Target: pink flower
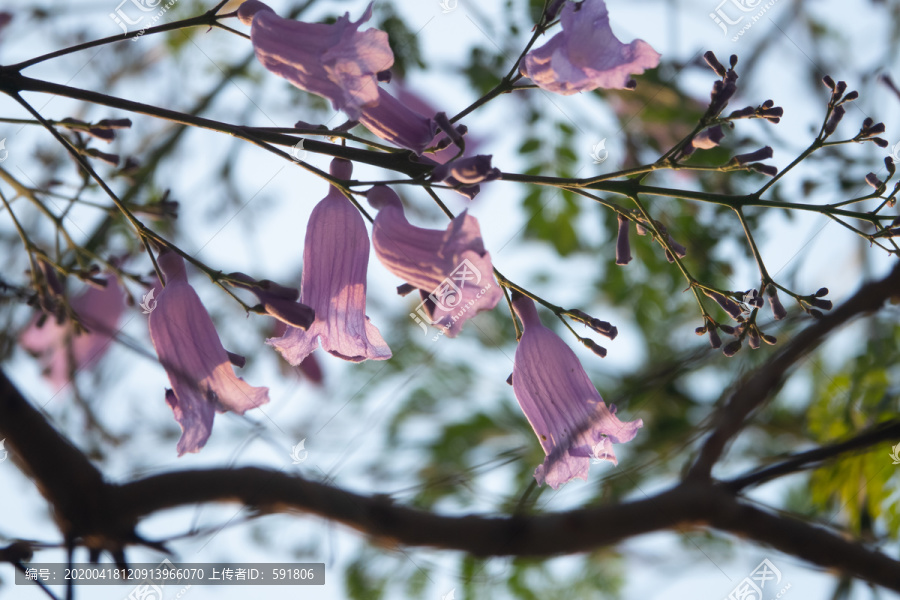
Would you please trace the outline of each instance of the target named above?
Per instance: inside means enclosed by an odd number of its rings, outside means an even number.
[[[266,69],[286,79],[299,88],[329,99],[336,110],[344,110],[352,120],[359,119],[362,108],[375,106],[379,101],[378,74],[387,70],[393,65],[394,57],[389,45],[387,33],[374,29],[359,31],[360,25],[372,16],[372,2],[367,8],[360,20],[351,23],[348,12],[333,24],[307,23],[280,18],[265,4],[256,0],[247,0],[238,8],[238,16],[243,23],[251,26],[251,42],[258,59]]]
[[[615,414],[615,406],[607,407],[572,350],[554,332],[542,325],[532,300],[514,292],[513,307],[525,327],[515,354],[512,382],[515,395],[525,415],[539,439],[547,458],[535,471],[535,477],[539,485],[546,483],[555,489],[574,478],[587,479],[591,458],[606,460],[618,464],[612,444],[629,442],[643,424],[641,419],[629,422],[621,422]]]
[[[166,391],[166,400],[183,432],[176,448],[180,456],[187,452],[198,452],[206,443],[211,433],[214,413],[231,411],[241,415],[247,410],[268,403],[268,388],[251,386],[235,375],[230,359],[218,336],[211,318],[187,278],[184,260],[175,252],[165,251],[158,257],[158,263],[166,279],[166,285],[159,294],[156,305],[149,315],[150,336],[161,363],[167,373],[172,389]]]
[[[314,209],[307,225],[303,262],[303,269],[300,301],[315,310],[315,319],[306,331],[290,326],[282,337],[266,340],[270,345],[274,346],[291,365],[298,366],[321,343],[323,349],[335,356],[353,362],[360,362],[369,359],[382,361],[391,357],[391,352],[379,331],[366,317],[366,275],[369,253],[369,240],[363,219],[358,210],[337,188],[331,187],[327,195]],[[331,164],[331,174],[342,179],[349,179],[352,172],[352,162],[335,158]]]
[[[463,212],[452,221],[446,231],[420,228],[412,225],[407,221],[399,197],[387,186],[376,186],[368,192],[369,203],[380,210],[374,222],[372,240],[376,255],[385,267],[413,287],[419,289],[423,300],[418,311],[420,316],[442,329],[448,337],[456,337],[464,322],[482,310],[493,309],[503,295],[494,278],[490,255],[484,248],[477,219]]]
[[[60,390],[68,384],[70,375],[82,369],[91,368],[105,354],[117,332],[119,320],[125,308],[125,295],[116,277],[109,273],[105,287],[89,286],[86,291],[70,300],[70,305],[88,331],[76,334],[71,320],[60,323],[53,317],[36,316],[20,336],[20,343],[24,349],[37,356],[44,370],[44,375],[51,385]]]
[[[660,55],[648,44],[642,40],[635,40],[625,45],[617,39],[611,30],[607,8],[603,0],[585,0],[580,3],[568,1],[562,9],[561,20],[563,31],[555,35],[547,44],[527,54],[520,68],[522,73],[543,89],[564,95],[569,95],[598,88],[615,89],[631,89],[636,84],[629,76],[658,66]]]

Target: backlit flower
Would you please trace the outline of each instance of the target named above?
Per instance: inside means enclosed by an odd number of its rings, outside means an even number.
[[[639,74],[658,65],[660,55],[648,44],[642,40],[635,40],[625,45],[617,39],[611,30],[607,8],[603,0],[585,0],[580,3],[569,1],[565,3],[560,16],[563,30],[542,47],[528,53],[520,66],[521,72],[541,88],[564,95],[569,95],[598,88],[615,89],[633,88],[635,84],[630,78],[630,74]]]
[[[368,191],[368,202],[379,211],[374,223],[372,239],[376,255],[385,267],[420,292],[423,299],[419,314],[444,331],[447,336],[456,337],[465,321],[481,311],[492,309],[502,297],[502,292],[495,280],[489,253],[485,250],[477,219],[464,212],[452,220],[446,231],[416,227],[407,222],[399,196],[388,187],[379,185]]]
[[[300,301],[315,310],[315,319],[306,331],[290,326],[282,337],[270,339],[266,342],[275,347],[291,365],[298,366],[321,343],[323,350],[348,361],[383,360],[391,358],[391,351],[378,330],[366,317],[366,276],[369,253],[369,240],[363,219],[357,208],[336,188],[331,187],[325,198],[314,208],[307,225],[304,253]],[[334,159],[331,164],[331,174],[342,179],[350,179],[353,164],[343,159]]]
[[[268,403],[268,388],[251,386],[235,374],[228,354],[222,345],[212,320],[197,294],[188,282],[183,258],[174,252],[166,251],[159,255],[158,264],[166,279],[166,285],[159,294],[155,308],[149,314],[150,337],[162,365],[166,371],[172,388],[166,392],[166,399],[183,431],[177,446],[179,456],[187,452],[197,452],[206,444],[212,429],[214,412],[231,411],[241,415],[247,410]]]
[[[587,480],[591,459],[602,459],[618,464],[612,444],[631,441],[643,424],[641,419],[623,423],[615,414],[615,406],[607,407],[574,353],[558,336],[541,323],[533,301],[529,298],[514,293],[513,306],[525,328],[515,354],[512,382],[515,395],[525,415],[535,432],[547,457],[535,471],[535,477],[539,485],[546,483],[555,489],[576,477]]]

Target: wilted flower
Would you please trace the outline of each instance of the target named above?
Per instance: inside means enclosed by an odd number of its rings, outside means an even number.
[[[105,286],[90,286],[81,294],[72,298],[69,303],[86,331],[77,331],[71,321],[60,322],[53,318],[47,318],[43,315],[36,315],[18,339],[24,349],[37,357],[42,366],[45,378],[57,389],[61,389],[68,383],[70,375],[79,370],[92,367],[104,355],[116,334],[119,320],[125,308],[125,296],[117,278],[109,273]]]
[[[543,89],[564,95],[569,95],[598,88],[615,89],[629,89],[635,87],[635,82],[629,78],[631,74],[639,74],[658,65],[660,55],[648,44],[642,40],[635,40],[625,45],[617,39],[611,30],[607,8],[603,0],[585,0],[581,3],[565,2],[560,17],[563,31],[557,34],[545,45],[527,54],[520,67],[522,73]]]
[[[158,264],[166,279],[166,285],[158,296],[156,307],[149,314],[150,337],[160,361],[167,373],[172,389],[166,391],[166,400],[183,432],[177,446],[179,456],[187,452],[198,452],[209,439],[213,423],[214,411],[221,412],[231,411],[241,415],[247,410],[268,403],[268,388],[251,386],[235,375],[228,352],[223,347],[212,320],[195,291],[188,282],[183,258],[174,252],[164,251],[158,258]]]
[[[536,468],[535,477],[539,485],[546,483],[555,489],[574,478],[587,479],[591,458],[607,460],[617,465],[617,458],[611,444],[629,442],[643,424],[641,419],[625,423],[619,420],[613,407],[607,407],[572,350],[554,333],[542,324],[532,300],[514,292],[513,307],[524,325],[524,331],[515,354],[512,384],[518,402],[539,440],[546,456],[544,463]]]
[[[421,228],[412,225],[407,221],[399,197],[389,187],[378,185],[368,192],[369,203],[380,210],[373,225],[372,243],[377,256],[386,268],[409,284],[420,290],[425,311],[433,324],[443,329],[448,337],[456,337],[464,322],[480,311],[492,309],[503,295],[493,276],[490,255],[484,248],[477,219],[464,212],[452,220],[446,231]]]
[[[366,276],[369,253],[369,241],[363,218],[350,201],[336,188],[331,186],[325,198],[315,206],[308,222],[305,241],[300,301],[315,310],[315,319],[307,330],[290,327],[282,337],[270,339],[266,342],[275,347],[291,365],[298,366],[320,343],[323,349],[333,355],[352,362],[360,362],[369,359],[382,361],[391,357],[391,352],[379,331],[366,317]],[[343,159],[334,159],[331,164],[331,174],[342,179],[350,179],[353,164]]]
[[[394,60],[386,32],[374,29],[359,31],[360,25],[372,16],[372,2],[359,20],[351,23],[348,12],[332,24],[314,24],[284,19],[278,16],[265,4],[256,0],[248,0],[239,7],[237,14],[242,22],[251,26],[251,41],[258,59],[266,69],[286,79],[299,88],[329,99],[335,109],[345,111],[351,119],[359,119],[362,109],[379,103],[378,74],[390,69]]]

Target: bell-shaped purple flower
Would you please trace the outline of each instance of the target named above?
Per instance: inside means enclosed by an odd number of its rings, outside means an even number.
[[[464,212],[452,220],[446,231],[421,228],[411,225],[406,219],[400,199],[394,191],[380,184],[368,192],[369,204],[380,210],[374,222],[372,240],[376,255],[385,267],[420,292],[423,301],[416,310],[422,319],[442,329],[447,336],[456,337],[465,321],[481,311],[492,309],[504,295],[493,277],[493,270],[489,253],[485,250],[477,219]]]
[[[323,349],[333,355],[352,362],[360,362],[368,359],[385,360],[392,356],[391,351],[378,330],[365,315],[366,303],[366,277],[369,253],[369,240],[363,219],[358,210],[337,188],[331,187],[325,198],[314,208],[307,225],[304,253],[300,301],[315,310],[315,319],[306,331],[290,326],[282,337],[270,339],[266,342],[275,347],[291,365],[298,366],[321,343]],[[341,179],[350,179],[353,164],[343,159],[334,159],[331,164],[331,174]]]
[[[86,330],[76,333],[72,321],[58,322],[55,318],[37,314],[18,339],[23,348],[37,357],[43,368],[43,374],[50,384],[59,391],[68,383],[70,375],[76,371],[92,367],[105,354],[117,333],[119,321],[125,307],[125,295],[116,277],[109,273],[105,286],[89,286],[84,293],[72,298],[69,303]]]
[[[363,108],[358,120],[374,134],[383,139],[398,146],[409,149],[419,155],[430,146],[437,132],[437,126],[433,118],[424,116],[413,110],[384,90],[380,89],[377,92],[377,104]]]
[[[362,108],[376,105],[379,101],[378,74],[388,70],[393,64],[394,59],[386,32],[374,29],[359,31],[360,25],[372,16],[371,2],[360,20],[351,23],[348,12],[333,24],[305,23],[281,18],[267,5],[257,0],[247,0],[238,8],[238,16],[242,22],[251,26],[251,42],[258,59],[266,69],[286,79],[299,88],[329,99],[335,109],[345,111],[351,119],[358,119]]]
[[[222,345],[212,320],[197,294],[188,282],[183,258],[174,252],[166,251],[159,255],[158,263],[166,279],[166,285],[159,294],[156,305],[149,315],[150,336],[160,361],[167,373],[172,389],[166,392],[166,399],[183,431],[177,446],[179,457],[187,452],[198,452],[206,443],[211,433],[214,413],[230,411],[240,414],[269,402],[267,387],[253,387],[235,375],[229,355]]]
[[[580,3],[569,1],[565,3],[560,16],[563,31],[555,35],[547,44],[527,54],[520,67],[522,73],[543,89],[564,95],[569,95],[598,88],[615,89],[631,89],[636,84],[629,76],[658,66],[660,55],[648,44],[642,40],[635,40],[625,45],[617,39],[611,30],[607,8],[603,0],[585,0]]]
[[[555,489],[574,478],[587,479],[591,458],[607,460],[617,465],[617,459],[611,444],[628,442],[634,438],[638,429],[644,426],[641,419],[623,423],[616,415],[614,407],[607,407],[572,350],[554,333],[542,324],[532,299],[514,293],[513,306],[524,326],[524,331],[515,354],[512,382],[515,395],[525,415],[538,437],[546,455],[544,463],[536,468],[535,477],[539,485],[546,483]]]

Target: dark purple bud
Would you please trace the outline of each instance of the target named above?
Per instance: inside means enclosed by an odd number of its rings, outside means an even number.
[[[825,310],[830,310],[834,307],[832,301],[829,300],[817,299],[810,300],[810,304],[818,308]]]
[[[891,157],[886,157],[884,160],[885,166],[889,173],[889,176],[893,176],[896,170],[896,165]]]
[[[596,332],[612,340],[617,336],[617,328],[609,323],[598,319],[592,319],[588,326]]]
[[[132,124],[131,120],[127,118],[120,119],[102,119],[95,124],[95,127],[109,129],[124,129],[131,128]]]
[[[777,342],[777,338],[774,336],[766,334],[762,334],[762,338],[764,342],[770,345],[775,345]]]
[[[724,138],[724,133],[721,126],[716,126],[708,128],[694,136],[691,141],[691,147],[699,149],[709,149],[718,146],[719,142]]]
[[[868,129],[874,125],[874,120],[870,117],[866,117],[863,122],[862,127],[863,131]]]
[[[754,163],[748,166],[753,171],[769,176],[775,176],[778,172],[776,167],[772,165],[767,165],[760,163]]]
[[[679,258],[683,258],[686,256],[687,252],[686,248],[674,240],[671,236],[667,234],[668,242],[670,246],[675,253]]]
[[[712,348],[720,348],[722,344],[721,339],[717,332],[715,327],[711,327],[709,330],[709,341]]]
[[[405,296],[412,292],[417,290],[417,288],[410,284],[406,283],[397,287],[397,293],[401,296]]]
[[[823,287],[818,290],[813,295],[817,297],[822,297],[828,295],[829,291],[827,287]]]
[[[711,298],[725,310],[734,320],[739,321],[741,320],[742,311],[740,305],[731,299],[726,297],[719,293],[704,289],[704,294]]]
[[[718,60],[715,55],[712,51],[708,51],[703,55],[705,60],[712,70],[720,77],[725,77],[726,73],[726,69]]]
[[[761,116],[769,118],[774,117],[782,117],[784,113],[783,107],[772,107],[774,108],[769,108],[759,111],[759,113]]]
[[[230,362],[235,366],[239,368],[243,368],[246,363],[246,359],[244,356],[225,350]]]
[[[846,90],[847,86],[846,81],[838,81],[835,88],[833,95],[834,98],[838,98],[842,96]]]
[[[435,146],[436,151],[442,150],[453,144],[453,140],[448,137],[442,137]]]
[[[830,76],[826,75],[822,78],[823,83],[832,90],[834,90],[835,86],[835,82],[834,81]]]
[[[743,118],[753,114],[756,112],[753,106],[748,106],[744,108],[734,111],[727,117],[728,119]]]
[[[696,335],[700,336],[704,335],[707,331],[707,326],[701,326],[703,327],[698,327],[694,330]]]
[[[881,148],[885,148],[889,145],[887,140],[878,137],[874,137],[869,139]]]
[[[464,142],[463,137],[452,124],[447,116],[445,112],[438,112],[433,118],[442,131],[460,148],[464,148]]]
[[[773,313],[774,320],[780,320],[787,316],[787,312],[777,295],[777,289],[773,286],[769,286],[767,289],[768,300]]]
[[[632,259],[630,248],[629,231],[629,219],[620,214],[617,216],[618,224],[618,230],[616,246],[616,265],[624,266],[628,264]]]
[[[809,309],[807,312],[813,317],[817,319],[820,319],[824,317],[824,314],[820,311],[816,309]]]
[[[386,70],[377,72],[376,77],[379,82],[383,82],[387,83],[391,82],[392,74],[390,70]]]
[[[741,340],[736,340],[726,345],[723,349],[723,354],[727,357],[732,357],[741,349],[742,345]]]
[[[884,133],[885,131],[885,127],[884,123],[880,122],[864,129],[865,135],[868,136],[872,136]]]
[[[41,259],[38,259],[37,263],[44,280],[51,295],[61,297],[64,293],[63,287],[58,278],[55,267]]]
[[[258,298],[260,305],[257,309],[261,314],[265,314],[293,327],[307,329],[313,322],[315,318],[315,313],[313,309],[297,301],[300,294],[298,289],[283,286],[269,280],[258,281],[247,275],[236,271],[228,276],[233,280],[229,282],[232,286],[250,291]]]
[[[508,385],[512,386],[513,384],[513,374],[511,373],[507,379],[506,381]]]
[[[492,155],[477,155],[472,157],[460,158],[435,167],[432,173],[432,181],[442,181],[455,188],[470,186],[482,182],[498,179],[501,174],[500,170],[491,166]]]
[[[733,53],[730,57],[730,65],[732,69],[737,65],[738,61],[738,56],[734,54]]]
[[[824,130],[825,137],[829,136],[834,133],[838,124],[844,115],[846,110],[842,106],[838,105],[834,109],[832,114],[826,123]]]
[[[750,153],[735,155],[731,161],[739,165],[743,165],[749,163],[768,159],[774,157],[773,149],[769,146],[765,146],[765,147]]]
[[[595,354],[603,358],[607,356],[607,350],[603,347],[597,344],[592,340],[588,338],[582,338],[583,345],[589,349]]]
[[[721,332],[731,335],[735,335],[735,328],[731,326],[727,325],[721,325],[721,324],[717,327],[723,331]]]
[[[858,92],[856,91],[852,91],[846,95],[843,99],[842,102],[850,102],[856,100],[859,96]]]
[[[724,85],[719,81],[715,82],[718,86],[714,85],[710,106],[710,110],[712,114],[717,114],[723,110],[736,91],[736,86],[734,82],[730,80],[727,80]]]
[[[865,179],[868,185],[876,189],[885,184],[873,173],[871,172],[866,175]]]
[[[748,344],[751,349],[758,349],[760,346],[760,338],[758,334],[755,329],[750,329],[748,333]]]
[[[115,167],[120,163],[120,156],[116,154],[105,153],[94,148],[89,148],[83,152],[88,156],[100,160]]]

